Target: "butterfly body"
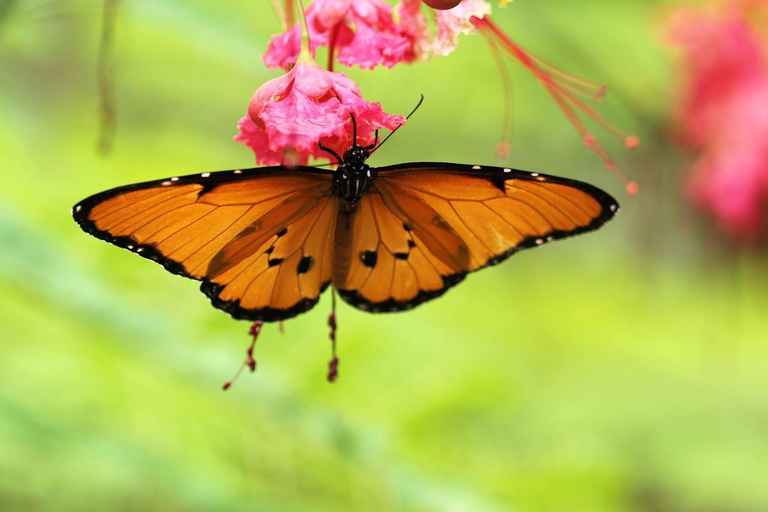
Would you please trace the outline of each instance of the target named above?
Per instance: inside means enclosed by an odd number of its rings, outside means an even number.
[[[375,169],[369,166],[366,161],[370,154],[366,148],[360,146],[356,146],[346,152],[337,169],[334,175],[333,184],[333,194],[341,199],[341,203],[342,209],[353,211],[356,206],[374,180],[375,176]]]
[[[90,197],[73,207],[74,218],[86,232],[159,263],[171,272],[201,281],[201,289],[216,307],[239,319],[273,321],[287,319],[311,308],[330,284],[346,302],[362,310],[377,312],[406,310],[443,294],[469,273],[504,260],[517,251],[599,228],[619,210],[615,200],[600,189],[579,181],[504,168],[442,163],[411,163],[373,169],[366,162],[370,148],[355,145],[345,153],[336,172],[310,167],[271,167],[206,173],[119,187]]]

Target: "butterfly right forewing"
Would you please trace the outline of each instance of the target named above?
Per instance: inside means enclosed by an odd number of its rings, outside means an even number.
[[[596,229],[613,216],[619,207],[611,195],[583,182],[509,169],[438,163],[416,163],[378,169],[373,185],[361,202],[350,243],[353,256],[347,279],[339,286],[341,297],[356,307],[374,311],[397,311],[407,309],[438,296],[462,280],[467,273],[498,263],[519,250]],[[370,266],[372,251],[376,254],[375,265]]]

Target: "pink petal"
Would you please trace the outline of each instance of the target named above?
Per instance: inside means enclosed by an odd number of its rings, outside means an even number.
[[[433,52],[437,55],[447,55],[457,48],[459,34],[471,34],[475,32],[475,28],[471,21],[472,16],[480,19],[491,14],[491,6],[486,0],[463,0],[458,6],[452,9],[436,11],[435,16],[437,24],[437,32],[434,44]]]

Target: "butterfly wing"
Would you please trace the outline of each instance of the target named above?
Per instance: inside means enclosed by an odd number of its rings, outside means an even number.
[[[333,281],[343,299],[357,308],[373,311],[398,311],[408,309],[438,296],[461,281],[467,273],[501,262],[519,250],[597,229],[618,211],[618,205],[612,197],[598,188],[579,181],[510,169],[438,163],[411,163],[377,169],[377,176],[350,221],[346,236],[340,218],[335,239],[349,237],[342,245],[349,245],[348,265],[334,265]]]
[[[291,169],[268,167],[179,177],[120,187],[90,197],[73,207],[73,217],[86,232],[159,263],[172,273],[202,281],[201,289],[211,300],[214,306],[239,319],[272,321],[286,319],[310,309],[330,282],[332,253],[332,239],[338,206],[336,198],[332,196],[332,172],[306,167]]]

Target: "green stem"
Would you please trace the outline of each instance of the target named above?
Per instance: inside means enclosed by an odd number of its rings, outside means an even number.
[[[301,50],[296,63],[315,63],[311,53],[310,44],[310,36],[303,4],[301,0],[296,0],[299,7],[298,11],[301,28]]]

